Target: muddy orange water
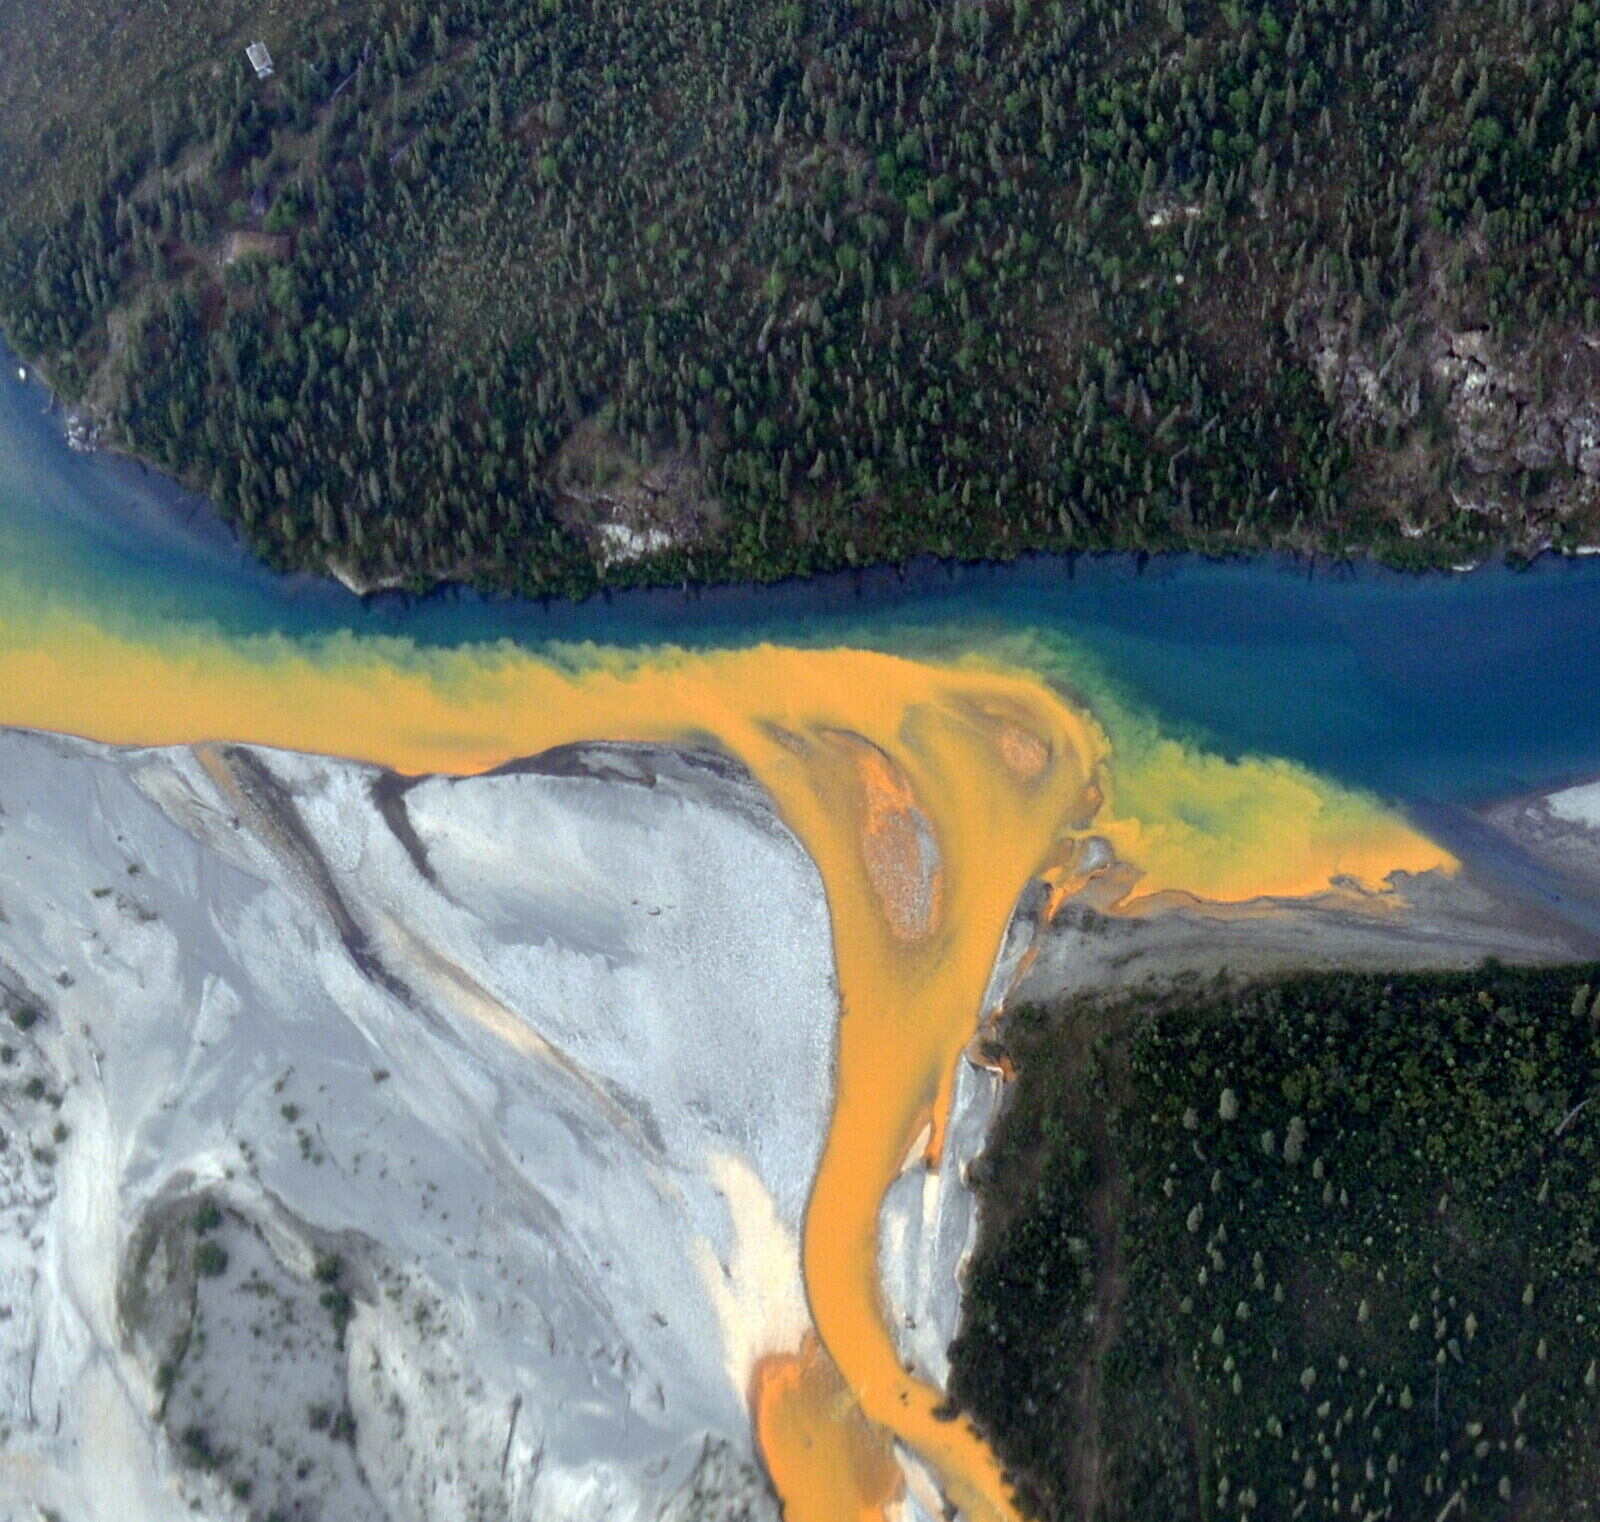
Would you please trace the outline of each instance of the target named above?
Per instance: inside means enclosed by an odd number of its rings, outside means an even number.
[[[1118,813],[1116,770],[1097,724],[1032,675],[975,662],[940,666],[873,652],[762,647],[697,654],[570,652],[559,662],[508,646],[423,655],[400,642],[342,637],[318,646],[173,633],[139,642],[62,615],[19,629],[0,622],[0,722],[145,745],[227,739],[360,758],[407,772],[474,772],[566,742],[607,739],[717,745],[752,769],[817,865],[828,897],[841,999],[835,1113],[805,1222],[802,1267],[816,1338],[758,1364],[750,1392],[758,1436],[790,1522],[890,1518],[903,1483],[893,1444],[915,1455],[970,1522],[1001,1522],[1014,1516],[993,1455],[965,1424],[934,1417],[940,1394],[903,1371],[882,1313],[876,1257],[880,1201],[931,1115],[936,1150],[958,1055],[973,1032],[1002,937],[1021,890],[1039,872],[1070,886],[1076,841],[1092,829],[1139,870],[1138,890],[1228,899],[1316,892],[1341,875],[1380,885],[1388,872],[1449,865],[1445,854],[1372,804],[1270,763],[1218,770],[1213,759],[1144,793],[1183,800],[1209,787],[1215,809],[1246,798],[1251,826],[1246,834],[1197,830],[1194,811]]]

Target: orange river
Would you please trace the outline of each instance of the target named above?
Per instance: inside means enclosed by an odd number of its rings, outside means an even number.
[[[566,742],[607,739],[718,746],[756,774],[819,869],[828,897],[840,994],[834,1117],[805,1221],[802,1273],[814,1330],[799,1347],[769,1354],[756,1366],[749,1395],[761,1450],[791,1522],[894,1522],[907,1484],[897,1445],[970,1522],[999,1522],[1016,1516],[993,1454],[965,1423],[935,1418],[940,1393],[903,1370],[883,1315],[876,1258],[881,1198],[930,1122],[935,1157],[957,1059],[975,1031],[1001,939],[1023,887],[1041,873],[1070,891],[1080,841],[1099,834],[1137,871],[1136,896],[1175,891],[1221,902],[1322,892],[1336,876],[1366,885],[1375,905],[1396,900],[1387,874],[1453,865],[1443,852],[1375,804],[1279,762],[1196,757],[1174,744],[1120,770],[1100,725],[1033,674],[974,657],[945,664],[859,650],[758,647],[715,652],[566,650],[537,655],[509,645],[424,654],[402,641],[342,636],[312,645],[272,637],[231,641],[206,633],[115,634],[79,615],[46,613],[23,624],[0,615],[0,721],[132,745],[228,740],[359,758],[409,773],[471,773]]]

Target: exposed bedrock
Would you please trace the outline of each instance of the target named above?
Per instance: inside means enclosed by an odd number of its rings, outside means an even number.
[[[575,748],[480,779],[398,779],[357,764],[237,748],[121,752],[33,733],[0,732],[0,1010],[2,1014],[0,1218],[0,1517],[171,1519],[187,1516],[364,1519],[776,1518],[776,1503],[756,1464],[745,1400],[750,1367],[805,1327],[797,1242],[828,1120],[837,999],[824,895],[815,868],[750,779],[721,759],[611,746]]]

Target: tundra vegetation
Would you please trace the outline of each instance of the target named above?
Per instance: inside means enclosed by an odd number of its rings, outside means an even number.
[[[115,439],[205,490],[272,564],[340,568],[366,583],[421,585],[445,576],[537,595],[587,593],[602,584],[760,579],[914,556],[1008,556],[1032,549],[1366,549],[1408,565],[1583,542],[1600,520],[1600,423],[1475,461],[1462,439],[1461,398],[1424,358],[1443,333],[1519,352],[1531,407],[1572,382],[1597,322],[1600,21],[1588,0],[993,0],[666,0],[643,7],[614,0],[279,0],[273,5],[0,1],[9,40],[0,69],[0,324]],[[277,72],[258,81],[241,51],[258,28]]]
[[[993,1439],[1029,1513],[1049,1519],[1376,1518],[1590,1518],[1600,1514],[1595,1263],[1600,1247],[1600,1115],[1590,1101],[1600,1077],[1600,967],[1514,971],[1490,963],[1476,973],[1392,976],[1321,974],[1246,986],[1219,980],[1014,1015],[1006,1035],[1020,1074],[995,1144],[982,1166],[983,1235],[968,1282],[963,1331],[953,1348],[953,1398]]]

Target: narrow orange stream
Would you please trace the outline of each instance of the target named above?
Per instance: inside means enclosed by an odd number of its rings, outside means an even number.
[[[590,650],[569,670],[511,647],[425,656],[396,641],[341,639],[313,651],[282,641],[231,643],[195,634],[135,642],[63,615],[23,630],[0,625],[0,721],[131,745],[231,740],[361,758],[409,773],[471,773],[566,742],[607,739],[718,745],[752,769],[817,865],[828,894],[841,999],[835,1114],[806,1219],[802,1266],[816,1336],[751,1370],[751,1404],[763,1453],[792,1522],[885,1522],[904,1486],[893,1442],[919,1458],[968,1522],[1009,1522],[1015,1515],[991,1452],[963,1422],[935,1418],[940,1393],[904,1372],[883,1317],[876,1255],[880,1201],[930,1114],[936,1155],[958,1055],[973,1033],[1003,933],[1021,891],[1035,873],[1070,881],[1073,841],[1093,825],[1144,871],[1141,889],[1198,893],[1246,881],[1254,893],[1298,894],[1324,888],[1332,875],[1447,866],[1449,857],[1377,808],[1342,800],[1321,833],[1287,819],[1288,810],[1319,807],[1313,785],[1297,780],[1286,798],[1283,836],[1222,861],[1153,820],[1109,817],[1106,741],[1096,725],[1036,679],[980,665],[940,666],[864,651],[760,648],[692,655],[667,650],[624,662]]]

